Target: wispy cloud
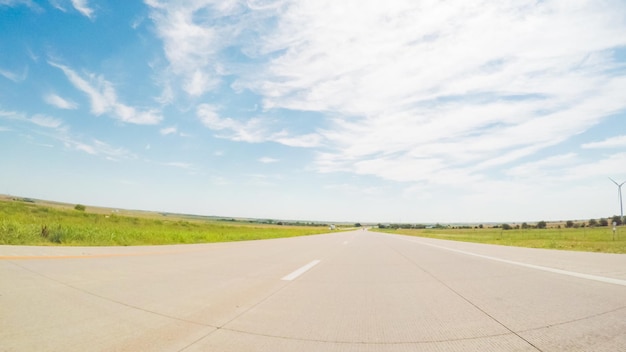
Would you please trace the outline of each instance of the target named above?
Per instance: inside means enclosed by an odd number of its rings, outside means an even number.
[[[209,12],[204,12],[204,16],[195,16],[196,11],[208,8],[215,9],[224,9],[233,8],[237,6],[235,1],[196,1],[188,2],[147,0],[146,4],[151,7],[150,17],[156,25],[157,32],[163,41],[166,58],[169,62],[169,67],[173,74],[181,78],[183,90],[192,96],[199,96],[215,87],[219,82],[219,77],[220,66],[216,59],[217,52],[228,42],[227,30],[222,30],[218,27],[210,25],[213,19],[206,16]]]
[[[579,164],[581,159],[574,153],[565,154],[549,157],[541,160],[527,163],[523,163],[519,165],[507,170],[506,174],[516,177],[529,177],[531,178],[544,177],[551,172],[560,172],[565,168]]]
[[[140,25],[144,22],[145,18],[144,16],[138,16],[133,19],[130,25],[131,25],[131,28],[135,29],[139,28]]]
[[[13,7],[21,5],[24,5],[36,11],[43,11],[43,10],[38,4],[31,0],[0,0],[0,6],[6,6]]]
[[[16,83],[19,83],[23,81],[27,78],[28,74],[28,66],[25,66],[22,70],[18,72],[16,71],[12,71],[4,69],[0,69],[0,75]]]
[[[58,108],[63,109],[71,110],[76,109],[78,108],[78,104],[70,100],[65,99],[53,93],[48,94],[44,96],[44,101],[49,104]]]
[[[527,6],[513,2],[490,4],[390,2],[383,7],[361,2],[316,1],[292,4],[277,15],[276,30],[261,38],[258,52],[270,57],[265,69],[254,75],[241,76],[234,86],[243,89],[250,89],[263,96],[265,109],[281,108],[326,113],[331,122],[330,128],[320,132],[328,150],[318,154],[317,165],[320,171],[351,171],[397,181],[441,183],[443,172],[468,177],[530,157],[586,131],[608,116],[626,108],[621,92],[626,91],[626,76],[614,73],[618,66],[612,50],[626,45],[626,20],[617,14],[626,10],[625,4],[613,1],[609,7],[590,1],[582,1],[567,7],[548,1],[539,6]]]
[[[223,81],[223,77],[246,69],[239,61],[233,62],[225,58],[230,56],[224,52],[241,45],[241,54],[251,57],[257,57],[259,52],[256,40],[262,31],[275,22],[273,16],[281,12],[287,1],[196,0],[183,2],[175,0],[145,0],[150,9],[149,18],[154,22],[158,35],[162,40],[169,71],[172,75],[170,81],[176,81],[176,86],[192,97],[198,97],[210,91],[217,89]],[[172,86],[165,83],[164,96],[170,96]]]
[[[246,184],[250,186],[259,187],[275,187],[279,186],[280,182],[283,178],[283,176],[276,174],[269,175],[261,174],[251,174],[247,175],[247,179]]]
[[[39,126],[56,129],[59,129],[63,124],[62,120],[52,117],[40,114],[36,114],[30,118],[30,122],[31,122]]]
[[[296,147],[310,148],[317,147],[321,145],[323,140],[323,136],[317,133],[313,133],[301,135],[290,135],[287,131],[284,131],[273,134],[270,139],[276,142],[287,146]]]
[[[6,111],[0,110],[0,118],[4,118],[7,119],[35,125],[41,127],[54,130],[59,133],[64,134],[68,131],[68,127],[64,125],[63,121],[61,119],[42,114],[36,114],[32,116],[23,113],[12,111]]]
[[[258,161],[265,164],[274,163],[278,162],[280,160],[278,159],[277,159],[269,157],[262,157],[258,159]]]
[[[86,94],[90,98],[91,106],[91,112],[96,115],[100,115],[106,113],[123,122],[137,124],[158,124],[162,119],[160,112],[155,109],[150,109],[142,111],[119,102],[116,92],[112,84],[101,76],[93,74],[88,74],[84,77],[68,67],[54,62],[49,62],[49,64],[63,71],[70,82],[79,90]]]
[[[50,5],[56,9],[63,12],[67,12],[67,10],[63,5],[60,0],[49,0]]]
[[[379,196],[383,195],[385,191],[384,187],[363,187],[358,185],[346,183],[340,184],[329,184],[324,186],[324,190],[325,189],[331,190],[335,192],[339,192],[349,194],[350,196],[361,195],[375,196]]]
[[[0,117],[2,118],[14,120],[25,120],[26,118],[25,114],[13,111],[4,110],[0,110]]]
[[[42,130],[35,131],[38,135],[45,136],[62,144],[68,149],[83,152],[91,155],[103,157],[108,160],[115,161],[137,159],[137,155],[122,147],[115,147],[106,142],[96,139],[89,141],[85,141],[71,134],[69,127],[66,126],[61,119],[42,114],[36,114],[30,117],[23,113],[12,111],[6,111],[0,110],[0,118],[4,118],[34,125],[45,128]],[[49,144],[38,143],[39,146],[53,147]]]
[[[623,165],[626,165],[626,152],[621,152],[582,163],[571,165],[563,170],[561,174],[556,175],[555,179],[558,182],[574,180],[591,180],[589,179],[601,180],[605,179],[609,175],[624,175],[624,169]]]
[[[86,17],[90,19],[94,19],[94,10],[89,4],[89,0],[70,0],[71,6],[80,13]],[[45,10],[35,2],[31,0],[0,0],[0,6],[8,6],[15,7],[13,6],[24,5],[30,7],[30,8],[39,12],[43,12]],[[56,9],[63,12],[67,12],[67,10],[63,3],[67,0],[48,0],[49,4]]]
[[[93,19],[94,15],[94,11],[89,5],[87,0],[71,0],[72,6],[79,12],[86,17],[90,18],[88,19]]]
[[[200,104],[197,109],[197,115],[201,122],[207,127],[212,130],[226,132],[218,136],[237,141],[256,143],[264,141],[268,138],[268,133],[263,120],[256,118],[250,119],[246,121],[241,121],[230,118],[219,117],[218,108],[209,104]]]
[[[66,148],[84,152],[91,155],[103,157],[111,161],[130,160],[137,159],[137,156],[133,153],[122,147],[115,147],[103,141],[95,139],[89,142],[85,142],[77,140],[69,136],[65,136],[58,139],[64,144]]]
[[[261,96],[265,111],[275,109],[319,112],[327,119],[326,128],[299,135],[277,129],[263,116],[246,119],[220,116],[218,107],[207,104],[198,106],[197,115],[205,126],[232,140],[250,142],[272,141],[293,147],[326,147],[317,154],[316,167],[319,172],[349,171],[397,181],[441,183],[459,177],[482,179],[482,175],[520,160],[535,157],[547,148],[562,143],[600,123],[607,116],[626,109],[622,94],[626,89],[626,75],[614,74],[619,66],[613,51],[626,45],[626,20],[617,14],[626,11],[626,5],[620,2],[605,6],[592,1],[581,1],[567,7],[548,1],[536,6],[511,2],[481,4],[390,2],[382,6],[375,2],[237,2],[193,1],[188,3],[149,0],[151,15],[163,43],[170,70],[183,80],[181,86],[190,95],[197,96],[216,88],[225,74],[234,74],[237,78],[231,86],[236,92],[251,90]],[[225,50],[233,45],[258,64],[254,71],[226,59]]]
[[[223,138],[250,143],[273,142],[289,146],[298,147],[311,147],[319,145],[321,138],[318,134],[293,135],[285,130],[275,131],[271,120],[257,117],[244,120],[240,120],[228,117],[221,117],[219,113],[219,108],[213,105],[207,104],[200,104],[197,109],[197,115],[200,121],[208,128],[212,130],[222,132],[216,136]]]
[[[173,126],[172,127],[168,127],[160,129],[160,133],[161,135],[165,135],[176,134],[177,132],[177,127]]]
[[[166,163],[162,163],[162,165],[172,167],[188,170],[193,170],[194,168],[192,164],[191,163],[181,162],[164,162]]]
[[[586,143],[582,145],[582,148],[587,149],[592,149],[615,148],[621,148],[626,147],[626,135],[624,136],[619,136],[608,138],[603,141]]]

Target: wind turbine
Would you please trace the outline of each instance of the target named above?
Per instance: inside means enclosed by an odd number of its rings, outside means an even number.
[[[620,184],[619,185],[616,181],[609,177],[610,180],[618,187],[618,191],[620,203],[620,208],[621,214],[620,212],[622,223],[623,225],[624,223],[624,217],[623,210],[622,195],[621,188],[624,183],[626,183],[626,181],[625,181]]]

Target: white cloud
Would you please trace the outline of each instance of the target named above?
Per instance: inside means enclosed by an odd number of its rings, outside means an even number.
[[[199,96],[203,94],[217,84],[217,81],[209,75],[199,70],[194,71],[183,85],[183,89],[189,94],[193,96]]]
[[[116,92],[112,84],[101,76],[87,73],[87,77],[83,77],[68,67],[57,63],[49,62],[49,64],[63,71],[70,82],[78,89],[86,94],[90,98],[91,106],[91,112],[96,115],[100,115],[106,113],[110,114],[115,118],[123,122],[137,124],[158,124],[162,119],[160,112],[155,109],[150,109],[142,111],[119,102]]]
[[[217,107],[207,104],[200,104],[197,109],[197,116],[204,125],[210,129],[217,131],[225,131],[228,133],[220,136],[221,137],[237,141],[241,141],[255,143],[261,142],[267,140],[267,133],[261,119],[250,119],[246,121],[241,121],[230,118],[223,118],[219,116]]]
[[[28,4],[33,2],[30,0],[0,0],[0,5],[9,6],[16,6],[22,4]]]
[[[626,135],[621,136],[617,136],[605,139],[604,141],[586,143],[582,145],[582,148],[587,149],[594,149],[611,148],[615,148],[626,147]]]
[[[311,147],[319,145],[321,137],[315,134],[310,134],[298,136],[289,134],[285,129],[278,132],[272,132],[272,121],[261,118],[251,118],[247,120],[239,120],[227,117],[221,117],[218,112],[219,108],[213,105],[207,104],[200,104],[197,109],[196,113],[200,121],[208,128],[215,131],[222,131],[217,136],[221,138],[251,143],[273,142],[289,146],[300,147]]]
[[[142,24],[145,19],[145,17],[143,16],[139,16],[135,18],[134,18],[131,23],[131,28],[136,29]]]
[[[0,75],[16,83],[19,83],[23,81],[27,78],[28,74],[28,66],[25,66],[23,70],[21,72],[17,72],[3,69],[0,69]]]
[[[284,6],[287,2],[286,0],[247,0],[246,2],[247,6],[254,10],[276,10]]]
[[[214,19],[208,15],[212,12],[205,10],[225,11],[224,17],[237,6],[235,1],[190,1],[186,2],[149,0],[145,3],[151,7],[150,17],[155,24],[159,37],[163,40],[165,53],[170,69],[176,76],[181,77],[183,90],[192,96],[199,96],[215,87],[219,82],[220,65],[217,63],[216,56],[220,49],[227,45],[229,36],[227,28],[221,29],[210,25]],[[199,12],[203,13],[198,16]]]
[[[537,161],[521,164],[506,171],[506,174],[516,177],[543,177],[550,171],[558,170],[560,172],[564,167],[568,167],[580,163],[581,161],[577,154],[573,153],[567,153],[569,154],[558,155],[550,157]]]
[[[258,159],[259,162],[267,164],[271,163],[275,163],[279,161],[279,159],[277,159],[269,157],[262,157]]]
[[[67,127],[63,125],[63,120],[42,114],[36,114],[29,117],[23,113],[12,111],[6,111],[0,110],[0,117],[12,120],[33,124],[38,126],[55,130],[55,132],[59,133],[64,134],[68,131]]]
[[[175,134],[177,133],[177,127],[173,126],[171,127],[163,128],[160,130],[160,134],[164,135]]]
[[[89,0],[70,0],[69,2],[73,8],[84,16],[92,20],[93,20],[94,16],[94,10],[89,4]],[[63,12],[67,12],[66,5],[68,1],[62,0],[48,0],[51,6],[58,10]]]
[[[275,31],[261,37],[257,52],[270,58],[264,70],[241,77],[233,86],[240,90],[249,89],[263,96],[265,109],[279,108],[322,112],[328,115],[332,124],[316,138],[328,147],[316,160],[318,171],[349,171],[405,182],[441,182],[443,173],[479,178],[489,170],[529,157],[586,131],[610,115],[626,109],[623,93],[626,89],[626,76],[614,73],[618,65],[611,51],[626,45],[626,20],[620,14],[626,12],[626,4],[619,1],[605,2],[581,1],[563,6],[559,1],[522,1],[464,3],[392,1],[382,5],[378,2],[330,1],[290,2],[283,12],[277,12]]]
[[[278,133],[272,136],[271,140],[284,145],[294,147],[299,147],[310,148],[320,146],[323,138],[320,134],[314,133],[296,136],[291,136],[285,132],[281,132],[283,133]]]
[[[193,169],[193,165],[189,163],[181,162],[166,162],[168,163],[163,163],[163,165],[168,166],[189,170]]]
[[[122,147],[114,147],[107,143],[96,139],[94,139],[90,142],[83,142],[75,139],[69,136],[59,136],[58,139],[69,149],[80,151],[96,156],[101,156],[108,160],[114,161],[125,160],[130,160],[137,159],[137,156],[133,153]]]
[[[362,195],[375,196],[379,196],[383,195],[385,190],[384,187],[365,187],[353,184],[347,183],[341,184],[329,184],[324,186],[323,188],[336,192],[346,193],[350,196],[358,196]]]
[[[162,105],[167,105],[173,102],[175,98],[175,95],[171,85],[167,84],[162,88],[162,92],[161,95],[155,98],[155,101]]]
[[[504,172],[513,178],[511,182],[516,182],[511,187],[530,189],[535,193],[545,192],[544,188],[579,187],[587,185],[592,185],[599,181],[601,183],[612,175],[623,175],[624,171],[623,167],[626,163],[626,153],[619,153],[607,156],[596,156],[592,159],[588,160],[575,153],[569,153],[550,157],[533,162],[525,163],[519,165]]]
[[[35,124],[39,126],[56,129],[62,126],[63,122],[59,119],[44,115],[40,114],[36,114],[30,118],[30,121]]]
[[[225,59],[224,51],[242,44],[241,53],[250,56],[259,55],[256,39],[267,27],[272,25],[274,15],[281,12],[288,2],[281,0],[277,1],[207,0],[191,0],[187,1],[167,0],[145,0],[150,9],[149,17],[154,23],[158,36],[162,39],[166,59],[168,63],[167,70],[172,75],[164,85],[166,90],[173,87],[169,84],[174,82],[176,86],[192,97],[198,97],[210,91],[218,89],[223,76],[247,70],[244,65]],[[169,96],[170,92],[163,96]]]
[[[60,1],[61,0],[49,0],[50,5],[56,9],[63,12],[67,12],[66,8],[63,5]]]
[[[0,6],[6,6],[13,7],[21,5],[24,5],[36,11],[43,11],[43,9],[37,4],[31,0],[0,0]]]
[[[93,19],[94,10],[90,7],[87,0],[71,0],[72,6],[79,12],[90,19]]]
[[[256,187],[275,187],[279,186],[279,182],[284,178],[280,175],[275,174],[273,175],[255,174],[247,175],[248,179],[245,185]]]
[[[73,110],[78,108],[78,104],[70,100],[65,99],[53,93],[51,93],[44,96],[44,101],[49,104],[58,108],[63,109]]]
[[[80,151],[82,151],[91,155],[97,155],[97,153],[94,147],[80,142],[75,142],[77,141],[69,142],[69,141],[65,143],[66,147]]]
[[[12,120],[33,124],[48,129],[43,131],[35,131],[38,135],[47,137],[63,144],[67,149],[79,151],[96,156],[100,156],[112,161],[138,159],[135,154],[122,147],[115,147],[103,141],[96,139],[92,139],[91,142],[85,142],[70,133],[68,128],[61,119],[42,114],[36,114],[29,117],[25,114],[17,112],[0,110],[0,118],[6,118]],[[53,147],[53,145],[41,142],[37,139],[37,145],[49,147]]]
[[[26,120],[26,118],[25,114],[12,111],[0,110],[0,117],[12,120]]]

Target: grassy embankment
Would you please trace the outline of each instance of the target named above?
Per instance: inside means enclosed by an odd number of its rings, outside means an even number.
[[[55,206],[50,206],[14,200],[0,200],[0,245],[78,245],[82,246],[149,245],[220,242],[277,238],[309,235],[329,232],[328,227],[322,226],[288,226],[257,224],[244,222],[218,221],[195,219],[187,219],[170,215],[166,216],[156,213],[133,216],[105,213],[101,210],[91,211],[81,211]]]
[[[618,227],[614,241],[612,227],[559,228],[537,229],[518,229],[506,230],[490,228],[478,229],[385,229],[372,228],[373,231],[431,238],[479,243],[494,244],[523,247],[555,249],[612,253],[626,253],[626,226]]]

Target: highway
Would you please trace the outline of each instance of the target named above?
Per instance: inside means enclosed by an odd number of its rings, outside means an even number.
[[[0,351],[390,351],[626,351],[626,255],[559,251],[474,244],[357,231],[271,240],[209,244],[141,247],[48,247],[0,246]]]

